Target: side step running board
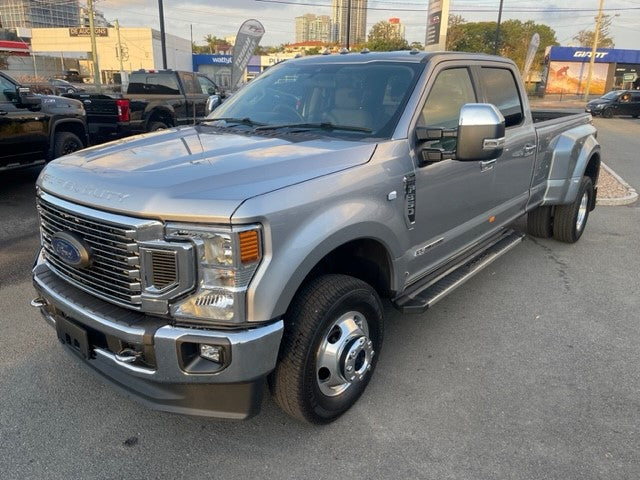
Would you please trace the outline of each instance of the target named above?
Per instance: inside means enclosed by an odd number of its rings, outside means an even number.
[[[513,248],[524,239],[524,234],[511,231],[508,235],[474,256],[447,275],[433,283],[427,284],[421,289],[416,290],[395,300],[394,306],[404,313],[420,313],[425,311],[476,274]]]

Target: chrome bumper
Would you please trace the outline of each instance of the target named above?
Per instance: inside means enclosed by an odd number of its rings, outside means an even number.
[[[59,317],[89,332],[91,356],[82,360],[118,386],[152,408],[180,413],[231,418],[245,418],[258,412],[266,375],[275,368],[283,327],[282,320],[251,329],[232,331],[183,328],[168,325],[166,319],[154,317],[112,305],[83,292],[58,278],[40,258],[33,269],[34,286],[40,297],[31,304],[39,308],[46,321],[55,328]],[[197,348],[198,344],[219,345],[224,347],[224,361],[218,364],[199,358]],[[124,347],[137,349],[148,361],[133,362],[121,356],[117,350]]]

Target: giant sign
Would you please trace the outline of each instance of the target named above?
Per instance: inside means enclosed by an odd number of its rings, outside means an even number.
[[[640,50],[614,49],[600,48],[596,50],[595,59],[595,63],[619,63],[640,64]],[[593,50],[589,47],[565,47],[553,46],[550,50],[550,60],[553,61],[589,62]]]

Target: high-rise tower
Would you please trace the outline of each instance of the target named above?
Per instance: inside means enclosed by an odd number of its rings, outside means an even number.
[[[333,41],[337,42],[341,45],[346,45],[347,37],[347,28],[348,8],[350,3],[350,17],[349,42],[350,46],[356,44],[366,42],[367,0],[333,0],[332,17],[334,25],[334,36]]]

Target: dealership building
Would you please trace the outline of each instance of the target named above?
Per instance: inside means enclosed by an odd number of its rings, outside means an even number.
[[[119,55],[117,29],[108,27],[96,27],[96,44],[101,80],[105,84],[112,83],[121,70],[130,71],[140,69],[162,69],[161,32],[150,28],[133,28],[125,27],[119,28],[119,37],[122,53],[122,59]],[[47,55],[59,58],[78,58],[84,74],[89,77],[93,76],[91,57],[91,43],[89,27],[71,27],[67,28],[31,28],[31,49],[35,55]],[[166,33],[167,68],[191,71],[191,41]]]
[[[555,46],[547,48],[544,68],[542,76],[542,83],[547,94],[572,94],[579,95],[583,94],[586,85],[592,51],[590,47],[564,47]],[[615,89],[625,89],[640,88],[640,50],[613,49],[599,48],[596,52],[590,87],[590,94],[602,94]]]

